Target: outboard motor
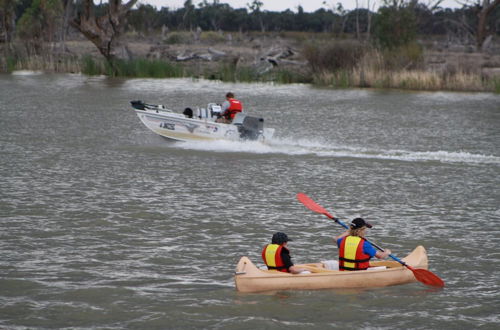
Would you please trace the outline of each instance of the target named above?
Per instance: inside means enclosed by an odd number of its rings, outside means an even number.
[[[184,109],[183,114],[184,115],[188,118],[193,118],[193,110],[190,108],[188,107]]]
[[[145,106],[146,106],[144,102],[139,100],[135,101],[131,101],[131,106],[132,104],[133,108],[140,110],[145,110]]]
[[[242,113],[237,113],[233,120],[232,124],[236,125],[240,134],[240,138],[247,140],[258,140],[259,136],[263,135],[264,125],[264,120],[263,118],[248,116]]]

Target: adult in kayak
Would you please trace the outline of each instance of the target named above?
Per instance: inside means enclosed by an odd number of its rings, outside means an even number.
[[[352,221],[348,230],[336,237],[334,239],[339,249],[339,270],[355,271],[360,270],[365,270],[370,267],[369,262],[372,257],[383,259],[387,258],[392,252],[388,249],[381,251],[377,251],[365,238],[367,228],[372,228],[372,225],[368,223],[362,218],[355,218]]]
[[[291,241],[285,233],[281,232],[276,232],[272,237],[272,242],[264,247],[262,251],[262,257],[267,267],[271,270],[277,270],[282,272],[286,272],[294,274],[298,274],[308,270],[296,267],[293,263],[291,259],[290,252],[287,246],[288,241]]]

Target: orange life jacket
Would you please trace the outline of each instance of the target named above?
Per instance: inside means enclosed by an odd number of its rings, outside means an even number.
[[[363,238],[355,236],[346,236],[341,242],[339,249],[339,270],[366,270],[369,266],[370,255],[363,253],[363,245],[365,241]]]
[[[270,269],[274,269],[283,272],[288,272],[288,268],[285,266],[283,261],[281,257],[281,252],[284,246],[276,244],[267,244],[264,248],[262,252],[262,257],[269,270]]]
[[[228,100],[230,104],[228,110],[227,108],[229,118],[232,120],[238,112],[242,112],[243,108],[243,106],[241,102],[240,101],[233,98],[228,99]]]

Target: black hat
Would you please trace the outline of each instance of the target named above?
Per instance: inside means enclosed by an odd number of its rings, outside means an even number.
[[[372,228],[372,225],[366,222],[364,219],[360,218],[356,218],[352,220],[351,225],[350,224],[351,229],[357,229],[361,228],[365,226],[369,228]]]
[[[272,237],[272,244],[280,244],[280,245],[286,242],[291,241],[285,233],[281,232],[276,232]]]

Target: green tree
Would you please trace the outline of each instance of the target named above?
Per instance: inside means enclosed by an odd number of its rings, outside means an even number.
[[[417,24],[415,15],[413,9],[416,1],[395,0],[384,0],[384,6],[379,8],[377,16],[375,18],[374,31],[375,39],[382,48],[394,48],[408,44],[412,42],[416,39]]]

